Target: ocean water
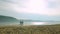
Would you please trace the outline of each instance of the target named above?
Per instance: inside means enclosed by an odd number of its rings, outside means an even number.
[[[30,25],[28,26],[33,25],[53,25],[60,24],[60,22],[24,22],[23,25],[25,26],[27,26]],[[0,23],[1,26],[10,25],[22,25],[18,22],[12,23],[8,22],[10,23]]]
[[[24,22],[23,26],[24,25],[53,25],[60,24],[60,22]]]

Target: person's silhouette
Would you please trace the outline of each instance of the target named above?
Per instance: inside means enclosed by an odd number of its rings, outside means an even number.
[[[20,20],[20,24],[22,27],[23,24],[23,20]]]

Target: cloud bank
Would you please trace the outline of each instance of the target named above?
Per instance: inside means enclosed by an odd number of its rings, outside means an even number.
[[[59,6],[56,8],[49,8],[48,4],[49,6],[49,2],[57,2],[55,1],[49,0],[51,1],[43,0],[0,0],[0,12],[3,11],[11,11],[19,13],[29,13],[42,15],[55,16],[59,15],[60,17],[60,8],[58,8]],[[58,2],[59,0],[56,1]]]
[[[24,7],[16,6],[15,5],[14,10],[17,10],[15,11],[21,13],[22,12],[27,13],[38,14],[42,15],[55,16],[60,15],[60,9],[58,8],[59,6],[57,4],[58,7],[54,8],[56,7],[49,8],[48,4],[49,6],[49,2],[52,4],[51,2],[55,3],[53,2],[55,2],[56,5],[56,3],[56,1],[48,1],[40,0],[30,0],[26,2],[21,3],[25,6]],[[57,1],[58,2],[58,0]]]

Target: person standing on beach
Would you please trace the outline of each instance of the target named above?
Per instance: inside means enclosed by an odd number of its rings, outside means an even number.
[[[23,20],[20,20],[20,25],[23,26]]]

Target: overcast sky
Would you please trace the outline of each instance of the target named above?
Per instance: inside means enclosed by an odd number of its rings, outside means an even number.
[[[0,15],[3,15],[15,17],[19,19],[20,18],[34,19],[41,20],[55,20],[60,21],[60,1],[58,0],[0,0]]]

